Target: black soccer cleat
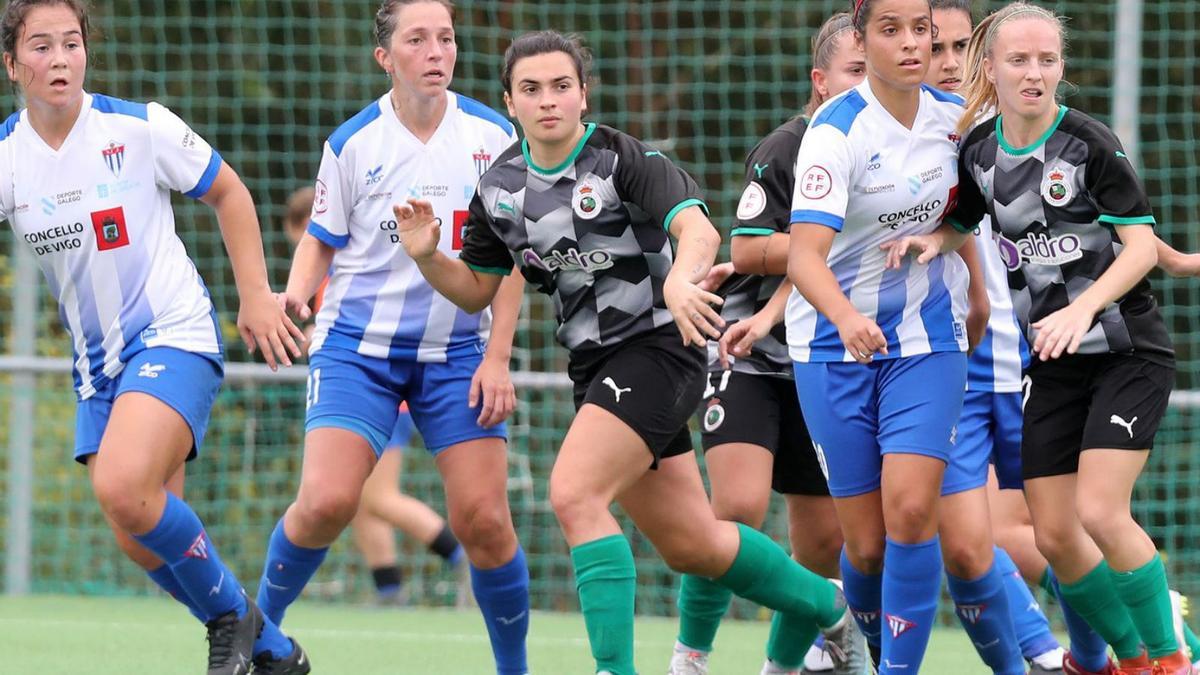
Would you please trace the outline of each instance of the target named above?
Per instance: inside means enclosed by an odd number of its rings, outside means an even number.
[[[235,612],[230,612],[207,623],[207,639],[209,643],[208,675],[248,675],[251,671],[253,646],[263,627],[263,616],[253,601],[246,597],[247,611],[239,620]]]
[[[289,638],[293,647],[292,654],[282,659],[274,659],[270,652],[264,652],[253,659],[255,675],[306,675],[311,672],[311,666],[307,656],[302,647],[293,639]]]

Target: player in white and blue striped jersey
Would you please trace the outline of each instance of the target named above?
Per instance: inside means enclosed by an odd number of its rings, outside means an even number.
[[[292,336],[303,337],[283,313],[268,285],[260,234],[250,194],[221,156],[172,112],[157,103],[137,103],[85,92],[89,19],[83,2],[12,0],[0,20],[0,38],[10,79],[17,84],[28,107],[10,116],[0,128],[0,216],[31,251],[57,301],[59,313],[74,345],[73,380],[77,397],[75,459],[87,466],[96,497],[123,551],[208,627],[210,675],[247,673],[255,637],[262,632],[263,646],[285,657],[303,655],[247,599],[193,510],[181,498],[184,462],[198,455],[223,373],[222,344],[212,301],[176,232],[169,192],[177,190],[214,208],[227,246],[241,302],[237,326],[252,348],[258,345],[271,365],[300,353]]]
[[[796,287],[787,309],[788,338],[803,413],[826,468],[847,543],[841,567],[847,598],[867,637],[881,647],[881,672],[913,672],[919,669],[935,613],[942,565],[936,505],[965,391],[969,276],[965,261],[954,253],[967,239],[940,224],[957,196],[957,120],[961,115],[961,99],[922,85],[931,59],[931,6],[926,0],[866,0],[855,3],[854,29],[866,52],[868,81],[825,103],[815,116],[798,153],[788,273]],[[895,243],[937,231],[945,245],[909,259]],[[981,334],[987,307],[981,283],[974,290],[974,328]],[[1007,621],[1004,590],[997,582],[993,610]],[[1009,660],[1021,667],[1020,653],[1010,649]],[[974,248],[963,247],[962,256],[974,258]]]
[[[310,224],[297,249],[285,295],[288,306],[302,315],[326,273],[330,274],[310,347],[304,464],[298,496],[273,531],[257,596],[265,614],[278,622],[319,566],[328,548],[356,513],[362,489],[395,426],[401,402],[407,402],[413,420],[442,473],[450,524],[471,562],[472,587],[489,632],[498,674],[519,675],[526,672],[525,637],[529,620],[528,571],[507,504],[507,463],[504,421],[516,402],[507,367],[523,288],[518,278],[506,284],[489,311],[466,313],[432,289],[403,249],[391,205],[413,197],[429,201],[444,226],[440,249],[457,258],[468,208],[478,180],[493,159],[517,141],[512,124],[479,102],[448,90],[456,59],[455,37],[449,2],[385,0],[376,16],[376,60],[390,74],[392,89],[341,125],[327,140],[318,175]]]

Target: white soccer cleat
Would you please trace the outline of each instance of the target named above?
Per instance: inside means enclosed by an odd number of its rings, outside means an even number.
[[[798,669],[786,669],[774,664],[769,658],[764,664],[762,669],[759,675],[801,675],[802,671]]]
[[[1171,603],[1173,627],[1175,636],[1179,647],[1185,655],[1190,655],[1189,659],[1196,659],[1196,655],[1191,655],[1186,641],[1184,627],[1184,616],[1188,614],[1188,598],[1175,590],[1170,590],[1169,593]]]
[[[803,667],[801,671],[801,675],[822,675],[833,672],[835,666],[830,655],[821,648],[813,645],[806,654]]]
[[[873,672],[866,640],[847,606],[843,616],[834,626],[820,629],[825,641],[824,650],[830,657],[835,667],[830,672],[834,675],[862,675]],[[845,605],[841,582],[831,578],[842,601]]]
[[[709,653],[692,649],[676,641],[667,675],[708,675],[708,665]]]

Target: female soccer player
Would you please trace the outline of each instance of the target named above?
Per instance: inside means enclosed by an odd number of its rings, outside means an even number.
[[[184,462],[198,455],[223,373],[222,344],[212,301],[176,233],[168,192],[175,189],[214,208],[232,264],[241,303],[237,327],[252,351],[259,348],[272,368],[300,353],[293,337],[303,336],[283,313],[268,286],[260,232],[250,194],[236,174],[206,142],[166,107],[121,100],[85,91],[89,21],[84,4],[76,0],[12,0],[0,18],[0,36],[8,78],[16,83],[28,107],[10,116],[0,130],[0,216],[29,245],[56,299],[75,351],[74,382],[78,399],[75,459],[87,465],[96,497],[123,550],[150,572],[151,578],[207,624],[210,675],[248,673],[255,639],[261,630],[263,646],[302,665],[285,672],[308,673],[301,654],[248,600],[194,512],[179,496]]]
[[[507,500],[507,462],[504,421],[516,401],[507,369],[522,291],[519,281],[507,284],[494,303],[495,320],[482,304],[470,313],[461,311],[421,280],[413,261],[403,252],[389,205],[410,195],[429,200],[448,227],[441,245],[452,256],[462,247],[462,226],[476,181],[489,163],[516,140],[511,123],[484,105],[448,90],[457,55],[450,2],[431,0],[385,0],[376,15],[376,61],[389,75],[392,89],[338,128],[327,141],[317,181],[311,221],[296,251],[285,296],[286,306],[300,315],[327,272],[332,271],[310,348],[304,463],[298,495],[272,533],[257,598],[265,614],[278,622],[315,572],[332,543],[356,513],[364,485],[393,430],[401,401],[405,400],[444,480],[450,524],[471,559],[473,590],[487,626],[498,674],[527,673],[525,642],[529,618],[528,570],[513,528]]]
[[[953,127],[961,113],[961,101],[921,84],[929,67],[933,27],[928,0],[865,0],[855,3],[854,32],[866,55],[867,81],[821,106],[806,134],[798,156],[788,271],[796,290],[787,307],[787,333],[799,396],[811,434],[824,461],[846,542],[841,572],[848,600],[867,637],[881,643],[881,673],[918,671],[935,614],[942,560],[938,537],[937,499],[953,442],[965,384],[968,329],[981,335],[988,311],[982,283],[972,284],[971,318],[967,316],[968,274],[964,260],[954,253],[967,239],[941,223],[954,196],[957,140]],[[1007,598],[999,584],[969,590],[986,596],[990,612],[975,611],[976,626],[999,634],[1007,620]],[[913,261],[888,248],[902,238],[938,229],[946,245]],[[998,672],[1021,672],[1021,655],[1008,652]],[[964,247],[962,257],[974,258],[973,247]]]
[[[488,303],[516,261],[526,279],[553,297],[558,313],[558,340],[569,349],[578,412],[563,442],[550,481],[550,499],[571,550],[580,602],[598,672],[632,675],[635,569],[631,550],[609,508],[618,501],[674,570],[710,577],[740,595],[788,614],[768,648],[791,641],[807,646],[820,628],[838,648],[844,673],[863,671],[866,653],[835,585],[795,563],[763,533],[713,517],[691,449],[687,421],[703,394],[705,337],[716,337],[721,318],[710,305],[721,300],[695,286],[708,272],[720,242],[694,181],[659,152],[612,128],[581,121],[587,106],[586,54],[576,41],[553,31],[521,35],[507,49],[502,79],[509,112],[521,124],[526,140],[499,156],[482,179],[472,203],[461,260],[438,250],[439,228],[429,202],[415,198],[395,208],[403,245],[435,289],[468,311]]]
[[[1146,460],[1173,385],[1174,357],[1168,334],[1145,276],[1157,260],[1153,215],[1138,179],[1111,130],[1084,114],[1059,105],[1054,94],[1063,76],[1063,29],[1057,16],[1038,6],[1017,2],[988,17],[975,29],[969,50],[964,90],[969,101],[959,130],[967,130],[981,111],[995,108],[999,114],[976,127],[964,141],[960,161],[960,202],[953,219],[971,225],[988,215],[1001,247],[1018,316],[1035,356],[1026,376],[1021,468],[1039,549],[1053,565],[1063,597],[1117,652],[1123,672],[1191,673],[1191,667],[1174,634],[1165,571],[1153,543],[1132,518],[1129,507],[1133,485]]]
[[[791,285],[784,284],[796,153],[811,115],[824,100],[860,83],[865,76],[863,57],[852,36],[851,15],[841,12],[825,22],[813,40],[812,94],[803,114],[791,119],[760,141],[746,159],[746,182],[732,231],[732,257],[736,271],[715,293],[724,298],[720,316],[729,326],[719,343],[709,343],[708,384],[702,409],[702,438],[715,516],[759,528],[765,517],[772,488],[786,496],[793,556],[804,566],[827,577],[837,577],[842,536],[828,489],[799,409],[781,321]],[[667,675],[704,675],[720,621],[728,609],[732,591],[700,575],[683,575],[679,592],[680,630]],[[805,654],[806,646],[796,644],[788,654],[780,653],[771,667],[787,671],[821,664],[821,651]]]
[[[404,605],[409,597],[403,584],[403,572],[398,564],[394,530],[398,529],[428,546],[431,550],[457,569],[465,567],[465,554],[444,519],[425,503],[402,493],[399,486],[403,463],[403,451],[409,445],[413,431],[412,420],[406,405],[402,405],[395,426],[382,454],[364,487],[359,509],[350,525],[355,545],[370,570],[376,591],[376,603],[383,605]],[[310,185],[297,190],[290,195],[286,203],[283,230],[294,248],[303,237],[310,219],[315,191]],[[318,313],[324,291],[319,290],[310,303],[311,312]],[[465,604],[469,597],[469,588],[459,588],[459,604]],[[313,326],[305,326],[306,335],[311,336]]]

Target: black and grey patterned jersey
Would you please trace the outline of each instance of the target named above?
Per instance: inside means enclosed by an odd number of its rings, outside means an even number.
[[[557,339],[571,351],[607,347],[674,321],[663,300],[662,285],[673,263],[673,246],[667,231],[676,214],[692,204],[707,210],[696,182],[658,151],[611,127],[589,123],[577,147],[561,165],[547,170],[533,164],[525,140],[503,152],[482,177],[471,204],[460,258],[477,271],[504,274],[516,263],[527,280],[553,299],[559,324]]]
[[[1155,223],[1145,192],[1117,137],[1105,126],[1091,117],[1063,106],[1055,122],[1039,140],[1025,148],[1013,148],[1003,139],[1001,116],[977,126],[960,147],[958,207],[950,217],[961,225],[976,223],[985,215],[990,215],[1001,255],[1009,271],[1009,284],[1018,318],[1031,345],[1038,333],[1031,325],[1075,300],[1110,267],[1123,246],[1115,230],[1117,226]],[[1124,296],[1101,311],[1080,345],[1080,353],[1133,353],[1159,362],[1173,362],[1173,348],[1148,280],[1142,279]]]
[[[732,236],[769,236],[776,233],[786,233],[790,227],[792,198],[794,190],[796,157],[807,126],[806,120],[797,116],[780,126],[761,140],[747,156],[745,186],[738,205]],[[720,313],[727,324],[749,318],[762,309],[786,278],[782,275],[756,275],[734,274],[715,292],[725,299]],[[793,377],[793,366],[788,350],[785,325],[781,321],[770,333],[758,342],[748,356],[735,359],[731,369],[751,374]],[[720,369],[716,344],[709,343],[709,368],[713,371]]]

